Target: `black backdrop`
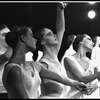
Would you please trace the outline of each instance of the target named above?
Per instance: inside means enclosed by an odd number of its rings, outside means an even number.
[[[34,32],[38,30],[39,28],[43,27],[47,27],[51,29],[55,34],[56,30],[56,14],[57,2],[44,2],[46,3],[40,2],[21,2],[17,3],[15,2],[11,3],[9,2],[3,3],[5,2],[0,2],[0,24],[5,24],[10,28],[15,25],[22,25],[20,24],[26,25],[33,26],[33,30]],[[100,35],[100,3],[97,3],[93,5],[88,4],[87,2],[85,3],[79,2],[77,3],[69,2],[69,4],[65,9],[65,13],[66,29],[63,40],[61,48],[58,56],[59,60],[60,60],[63,55],[65,50],[67,49],[66,42],[66,37],[71,34],[76,34],[74,35],[85,33],[89,35],[93,38],[96,35]],[[90,10],[95,10],[97,14],[96,15],[95,19],[90,20],[87,16],[87,12]]]

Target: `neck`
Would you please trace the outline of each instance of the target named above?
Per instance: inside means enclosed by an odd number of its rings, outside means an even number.
[[[25,56],[26,52],[24,47],[22,46],[17,46],[13,51],[12,57],[11,58],[14,63],[23,64],[25,64]],[[24,48],[24,49],[23,50],[23,48]]]
[[[54,58],[54,54],[57,54],[53,51],[55,51],[53,47],[49,48],[51,47],[44,47],[43,50],[43,57],[48,58],[46,59],[51,59],[49,58],[53,59]]]
[[[77,52],[76,54],[75,54],[78,59],[82,59],[81,60],[86,58],[86,51],[82,48],[80,48]]]

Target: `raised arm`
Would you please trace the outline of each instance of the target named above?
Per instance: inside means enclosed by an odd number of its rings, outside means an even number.
[[[64,8],[67,7],[65,6],[69,4],[61,2],[58,4],[57,10],[57,14],[56,25],[56,29],[58,41],[59,42],[56,48],[56,52],[58,53],[61,46],[62,40],[65,30],[65,23],[64,12]]]
[[[83,76],[80,71],[80,69],[78,69],[76,65],[73,61],[66,57],[64,60],[64,65],[66,70],[67,70],[80,82],[87,83],[92,81],[100,76],[100,72],[97,72],[97,73],[86,76]]]

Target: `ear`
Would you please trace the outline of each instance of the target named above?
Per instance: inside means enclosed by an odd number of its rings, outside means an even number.
[[[25,38],[26,39],[24,35],[21,35],[20,38],[21,41],[24,42],[25,42]]]
[[[43,40],[42,39],[41,44],[45,44],[45,41]]]

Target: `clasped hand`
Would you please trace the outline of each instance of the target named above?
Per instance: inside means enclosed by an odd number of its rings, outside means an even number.
[[[84,83],[83,87],[82,85],[78,85],[77,88],[78,90],[84,94],[89,95],[93,93],[97,88],[96,84],[92,84],[86,85]]]

